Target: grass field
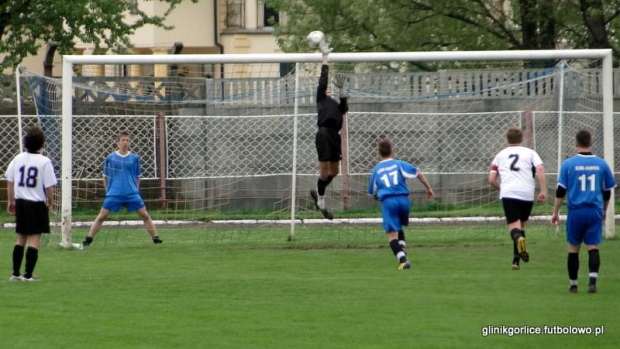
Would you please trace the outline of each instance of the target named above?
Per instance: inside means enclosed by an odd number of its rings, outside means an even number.
[[[83,250],[64,250],[56,247],[54,235],[41,250],[36,273],[41,281],[32,283],[9,282],[14,235],[10,229],[0,230],[0,268],[4,273],[0,281],[1,347],[8,348],[478,348],[483,346],[497,348],[616,348],[620,340],[620,319],[617,315],[620,303],[620,240],[607,240],[601,247],[601,268],[598,294],[587,294],[587,253],[581,253],[580,293],[567,293],[566,250],[564,239],[556,237],[550,228],[540,226],[528,228],[528,247],[532,260],[517,271],[510,270],[511,247],[505,230],[473,227],[427,226],[409,228],[409,253],[413,269],[400,272],[377,226],[346,227],[347,241],[340,242],[338,228],[332,228],[329,236],[319,227],[300,228],[299,241],[289,242],[272,239],[263,243],[248,238],[237,241],[208,238],[216,232],[198,230],[166,235],[164,245],[152,245],[143,229],[128,229],[115,235],[102,232],[93,246]],[[603,335],[481,335],[486,326],[584,326],[593,329],[604,325]],[[252,234],[286,236],[288,228],[262,227]],[[79,241],[86,231],[77,230],[73,241]],[[307,236],[323,236],[319,239],[303,238]]]

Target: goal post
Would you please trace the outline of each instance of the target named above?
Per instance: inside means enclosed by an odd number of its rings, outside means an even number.
[[[300,94],[300,86],[299,65],[305,63],[320,63],[322,58],[320,53],[288,54],[277,54],[168,55],[63,55],[62,98],[62,163],[61,172],[62,194],[61,212],[62,244],[67,247],[71,247],[72,207],[72,176],[73,166],[72,162],[74,78],[74,67],[80,65],[149,65],[166,64],[170,65],[191,64],[211,64],[216,65],[265,63],[278,64],[287,63],[296,65],[293,90],[296,97]],[[553,50],[519,51],[415,52],[331,53],[329,57],[330,63],[352,64],[357,63],[402,62],[478,61],[499,61],[516,60],[520,61],[541,60],[593,60],[600,61],[600,86],[602,90],[602,129],[604,158],[614,170],[614,147],[612,53],[611,49],[596,49],[594,50]],[[293,172],[290,214],[291,220],[291,237],[295,235],[296,209],[295,199],[297,160],[297,144],[299,135],[297,134],[298,98],[294,98],[294,115]],[[605,226],[605,237],[614,237],[614,195],[610,205]],[[352,99],[349,104],[354,105],[357,101]],[[355,169],[348,169],[354,173]]]

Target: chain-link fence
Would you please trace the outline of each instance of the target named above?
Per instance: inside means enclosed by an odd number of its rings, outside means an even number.
[[[200,78],[198,67],[184,66],[189,73],[187,77],[104,77],[83,75],[75,78],[73,107],[72,174],[74,181],[74,207],[99,206],[105,194],[101,185],[102,165],[106,156],[117,149],[116,135],[123,128],[132,134],[131,150],[142,157],[143,193],[149,204],[181,216],[186,211],[215,209],[232,211],[249,209],[264,212],[289,212],[294,193],[300,212],[314,207],[307,201],[307,192],[317,184],[318,164],[314,140],[317,127],[315,97],[320,64],[300,64],[298,87],[294,75],[278,76],[277,64],[225,64],[228,79]],[[518,70],[463,70],[417,73],[403,72],[388,73],[380,66],[341,64],[333,67],[331,73],[346,73],[350,108],[343,133],[343,173],[334,182],[329,197],[342,208],[353,209],[373,204],[365,195],[368,177],[378,160],[376,146],[378,139],[387,138],[393,142],[397,157],[415,164],[429,177],[438,194],[436,202],[443,204],[487,205],[498,197],[485,181],[492,157],[506,145],[505,134],[508,127],[521,126],[526,133],[525,144],[540,152],[551,179],[554,175],[558,160],[571,154],[574,135],[579,128],[590,128],[596,139],[602,139],[602,107],[597,69],[564,70],[564,94],[560,94],[558,69]],[[40,122],[47,134],[46,154],[51,157],[57,169],[61,167],[61,81],[24,72],[32,91],[39,115],[23,123]],[[0,134],[6,135],[0,156],[0,166],[5,167],[18,150],[17,121],[16,117],[2,117],[0,121]],[[123,71],[116,66],[106,66],[105,72]],[[602,142],[596,142],[595,153],[602,155]],[[338,92],[330,85],[329,92]]]

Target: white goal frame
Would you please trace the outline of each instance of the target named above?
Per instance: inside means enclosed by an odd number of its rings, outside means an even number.
[[[62,245],[67,248],[71,248],[72,206],[72,153],[73,67],[77,64],[176,64],[189,63],[212,64],[245,63],[320,63],[322,59],[321,53],[283,54],[270,54],[172,55],[63,55],[62,78],[62,166],[61,170],[62,196],[61,205]],[[351,53],[330,53],[330,62],[375,62],[398,61],[432,62],[436,61],[529,60],[597,59],[602,61],[603,117],[603,140],[604,158],[614,170],[613,125],[613,94],[612,49],[593,49],[588,50],[474,51],[426,52],[395,52]],[[604,229],[606,238],[615,237],[614,206],[614,195],[612,194]],[[293,192],[291,208],[291,236],[294,236],[295,208],[295,196]],[[295,100],[295,121],[297,121],[298,100]],[[292,152],[296,153],[297,140],[295,136]],[[299,88],[299,78],[297,74],[295,89]],[[294,181],[291,189],[295,191]]]

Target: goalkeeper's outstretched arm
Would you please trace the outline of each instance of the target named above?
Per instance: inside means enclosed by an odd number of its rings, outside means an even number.
[[[323,63],[321,67],[321,73],[319,78],[319,82],[317,90],[317,103],[324,99],[326,97],[328,84],[329,66],[326,59],[324,54]]]
[[[336,75],[333,80],[333,84],[337,87],[339,91],[340,103],[339,105],[341,114],[345,114],[348,110],[348,104],[345,91],[344,89],[344,85],[346,81],[346,76],[342,74],[336,74]]]

